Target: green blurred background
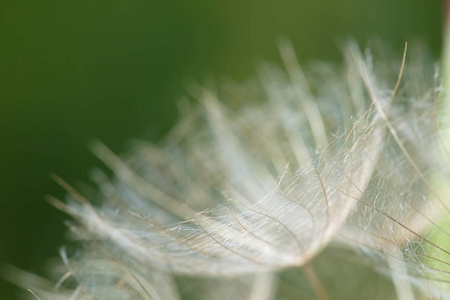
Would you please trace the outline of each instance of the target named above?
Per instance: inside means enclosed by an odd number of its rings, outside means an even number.
[[[339,61],[341,55],[337,45],[346,38],[353,37],[362,45],[372,37],[380,37],[401,54],[405,42],[418,38],[428,44],[434,57],[438,57],[441,45],[442,9],[439,0],[300,0],[278,1],[259,0],[247,1],[199,0],[195,1],[177,0],[70,0],[0,0],[0,265],[8,263],[33,272],[40,272],[48,259],[58,256],[58,249],[64,242],[64,220],[68,218],[43,200],[48,193],[62,199],[65,192],[48,176],[54,172],[71,183],[87,182],[90,167],[102,165],[89,151],[87,145],[91,139],[98,138],[118,153],[126,149],[127,141],[138,138],[157,142],[177,119],[176,103],[185,93],[185,82],[190,79],[199,81],[208,76],[242,81],[252,76],[258,61],[264,60],[280,63],[276,42],[286,36],[292,41],[301,63],[317,60]],[[16,299],[21,292],[10,284],[0,280],[0,299]]]

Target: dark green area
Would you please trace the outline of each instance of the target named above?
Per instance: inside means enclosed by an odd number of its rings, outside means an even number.
[[[356,38],[362,45],[371,37],[379,37],[401,53],[405,41],[419,38],[428,44],[435,57],[440,53],[442,20],[441,2],[425,0],[336,0],[242,1],[206,0],[190,1],[112,0],[1,0],[0,5],[0,264],[8,263],[30,271],[41,271],[46,259],[57,256],[59,246],[63,244],[65,228],[62,224],[66,217],[44,201],[46,193],[62,199],[64,192],[48,175],[54,172],[71,183],[87,181],[90,167],[102,164],[88,151],[87,143],[96,137],[117,152],[125,151],[128,140],[138,138],[157,141],[176,121],[176,101],[184,94],[184,83],[191,78],[200,82],[207,76],[227,77],[240,81],[253,75],[257,61],[266,60],[279,63],[276,41],[287,36],[292,42],[302,63],[317,59],[339,61],[338,43],[350,37]],[[0,299],[16,299],[16,288],[0,280]]]

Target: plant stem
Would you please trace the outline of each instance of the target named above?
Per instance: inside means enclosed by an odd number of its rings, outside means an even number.
[[[317,277],[313,269],[308,262],[302,268],[304,272],[315,292],[318,298],[318,299],[323,300],[329,300],[329,299],[325,291],[325,290]]]

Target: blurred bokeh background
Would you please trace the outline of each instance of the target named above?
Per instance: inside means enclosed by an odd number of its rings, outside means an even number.
[[[64,221],[67,217],[43,200],[47,194],[63,199],[64,191],[49,178],[53,172],[71,183],[89,182],[88,174],[91,167],[101,165],[86,146],[95,137],[119,153],[125,150],[129,140],[138,138],[155,142],[167,132],[177,119],[176,103],[185,93],[185,82],[191,79],[199,81],[208,76],[242,81],[255,74],[255,67],[261,60],[280,63],[276,42],[284,36],[291,40],[302,64],[315,60],[340,61],[339,43],[353,36],[362,46],[371,38],[379,37],[401,54],[405,42],[419,38],[427,44],[434,57],[438,58],[441,45],[442,9],[439,0],[346,0],[324,1],[299,0],[277,1],[262,0],[242,1],[202,0],[193,1],[113,0],[0,0],[0,266],[6,263],[34,272],[40,272],[48,259],[58,256],[58,249],[64,242]],[[21,292],[13,286],[0,280],[0,299],[18,299]]]

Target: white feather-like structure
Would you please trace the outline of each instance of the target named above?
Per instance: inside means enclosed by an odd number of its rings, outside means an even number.
[[[349,265],[365,265],[386,275],[395,287],[397,298],[407,299],[421,293],[432,297],[449,296],[449,244],[435,236],[449,233],[437,219],[450,217],[444,182],[448,182],[448,159],[445,155],[445,130],[440,130],[436,110],[442,89],[432,64],[419,61],[404,62],[373,58],[369,53],[363,57],[355,45],[350,45],[346,53],[346,66],[340,71],[326,64],[318,64],[305,75],[297,62],[291,46],[285,41],[280,46],[287,73],[269,65],[261,67],[259,83],[247,86],[244,93],[235,88],[217,90],[194,86],[192,92],[201,104],[184,113],[179,123],[159,145],[138,142],[129,154],[120,158],[101,143],[94,143],[93,150],[114,173],[112,180],[98,170],[92,176],[99,186],[100,194],[92,203],[64,182],[56,179],[71,192],[67,203],[54,201],[55,205],[71,214],[76,221],[70,228],[75,237],[84,241],[84,247],[70,259],[63,255],[67,272],[53,293],[42,287],[35,287],[47,299],[176,299],[184,295],[182,278],[209,278],[207,287],[199,288],[194,299],[276,299],[278,280],[282,286],[283,270],[303,269],[318,298],[339,298],[321,282],[322,269],[315,269],[313,259],[324,249],[343,249]],[[232,109],[219,102],[219,98],[246,99],[243,108]]]

